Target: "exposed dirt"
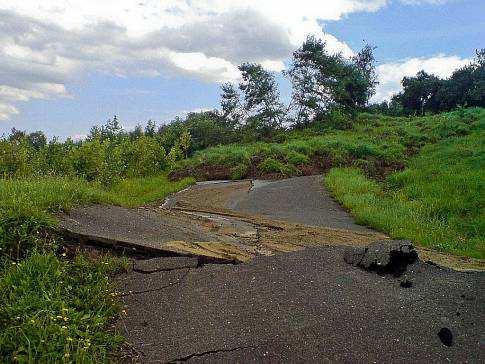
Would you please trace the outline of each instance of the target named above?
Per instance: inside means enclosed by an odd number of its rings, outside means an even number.
[[[337,166],[330,156],[326,155],[314,155],[307,164],[296,165],[294,171],[285,174],[274,172],[267,172],[260,170],[258,166],[264,159],[258,155],[252,157],[247,170],[243,177],[245,178],[269,180],[274,180],[297,176],[311,176],[325,173],[333,167]],[[202,164],[196,166],[181,168],[171,172],[169,176],[170,180],[178,180],[190,176],[195,177],[197,181],[220,180],[228,180],[232,178],[233,173],[232,166],[226,165],[218,165]],[[405,166],[402,161],[385,161],[369,157],[364,165],[359,165],[369,177],[381,180],[393,172],[403,170]],[[356,157],[349,157],[343,165],[352,166],[359,162]],[[279,160],[285,164],[286,160]]]

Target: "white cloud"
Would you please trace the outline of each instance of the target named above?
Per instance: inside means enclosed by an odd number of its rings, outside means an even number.
[[[0,121],[3,120],[8,120],[10,115],[18,114],[19,112],[17,108],[12,105],[6,104],[2,102],[0,102]]]
[[[470,63],[472,59],[465,59],[455,56],[438,55],[430,58],[413,58],[391,63],[383,64],[377,67],[377,71],[380,83],[374,96],[372,101],[382,101],[388,99],[394,94],[401,90],[401,80],[406,76],[415,76],[421,69],[428,73],[433,74],[442,78],[447,78],[458,68]]]
[[[281,70],[283,62],[308,34],[312,33],[326,40],[330,50],[348,55],[353,52],[345,43],[322,31],[320,20],[337,20],[349,13],[363,11],[376,11],[386,5],[389,0],[307,0],[291,1],[269,0],[45,0],[41,2],[36,0],[0,0],[0,118],[7,119],[8,115],[18,113],[15,103],[37,98],[43,99],[69,96],[66,86],[90,72],[104,72],[121,76],[133,74],[149,76],[184,74],[212,82],[219,82],[238,79],[239,73],[236,66],[245,61],[260,62],[269,70]]]

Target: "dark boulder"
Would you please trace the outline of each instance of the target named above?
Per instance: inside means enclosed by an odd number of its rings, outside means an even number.
[[[350,249],[344,253],[344,260],[349,264],[371,271],[375,271],[380,274],[392,274],[397,277],[401,276],[406,270],[408,265],[413,263],[417,260],[418,255],[411,242],[406,240],[380,240],[372,243],[365,248]]]

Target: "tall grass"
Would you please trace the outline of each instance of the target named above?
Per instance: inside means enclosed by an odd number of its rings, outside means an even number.
[[[421,245],[445,252],[485,259],[485,144],[485,132],[479,132],[465,137],[457,137],[424,147],[419,154],[410,160],[408,168],[404,171],[390,175],[384,185],[369,179],[358,169],[350,168],[333,168],[324,180],[338,201],[351,211],[359,223],[366,224],[386,232],[393,237],[410,239]]]
[[[114,299],[113,287],[109,282],[109,275],[126,265],[126,261],[107,257],[95,261],[80,255],[72,262],[61,259],[54,253],[59,242],[52,230],[56,223],[51,213],[66,211],[75,206],[98,203],[107,203],[131,207],[162,199],[170,193],[180,190],[194,181],[190,178],[175,182],[168,181],[165,175],[151,177],[126,179],[107,188],[101,184],[74,177],[52,177],[24,180],[0,180],[0,362],[105,362],[112,361],[111,355],[123,340],[111,327],[112,320],[120,313],[119,303]]]
[[[0,362],[13,362],[30,363],[37,362],[48,363],[75,362],[79,363],[108,362],[112,360],[112,353],[124,339],[109,328],[121,310],[119,303],[115,300],[113,287],[108,277],[121,269],[126,269],[127,261],[105,257],[95,261],[79,255],[72,263],[61,260],[51,253],[45,254],[34,253],[22,262],[6,267],[0,277]]]

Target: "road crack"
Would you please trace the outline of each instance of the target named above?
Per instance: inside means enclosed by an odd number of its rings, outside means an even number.
[[[170,364],[182,362],[186,362],[194,358],[209,355],[220,353],[228,353],[240,350],[249,349],[255,349],[254,347],[248,346],[243,346],[241,347],[237,347],[229,349],[221,349],[211,350],[203,352],[198,353],[194,353],[187,356],[171,360],[166,364]]]
[[[133,295],[154,292],[161,291],[168,288],[179,285],[180,284],[184,281],[190,272],[191,268],[188,268],[184,275],[176,281],[167,285],[161,287],[150,289],[139,291],[130,291],[126,293],[122,293],[117,296],[122,297]]]

